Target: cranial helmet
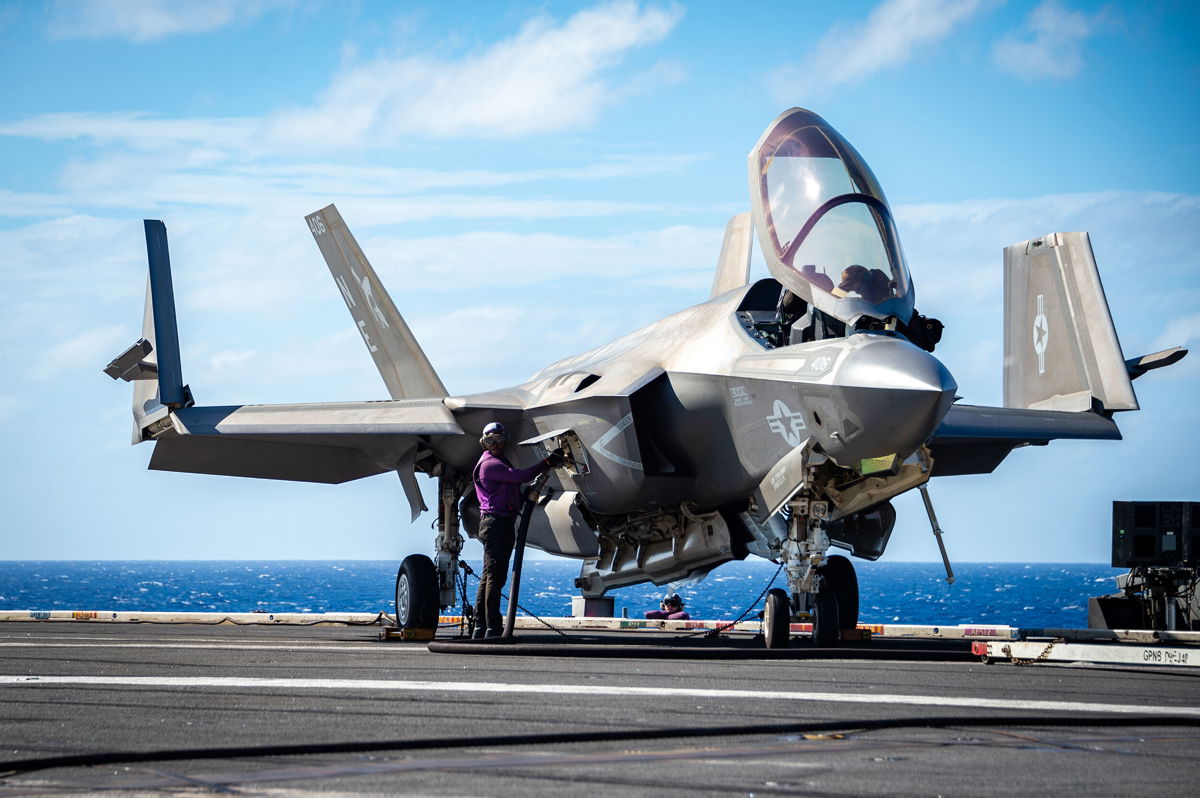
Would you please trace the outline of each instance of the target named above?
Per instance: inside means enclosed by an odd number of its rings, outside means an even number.
[[[858,264],[854,264],[847,267],[842,273],[842,279],[838,287],[844,291],[853,291],[857,285],[867,280],[868,270],[864,267]]]
[[[507,434],[503,425],[498,422],[491,422],[485,426],[482,437],[480,439],[480,443],[483,448],[488,449],[498,445],[502,446],[507,440]]]
[[[664,596],[662,600],[662,606],[672,605],[681,607],[683,606],[683,602],[680,596],[676,593],[672,593]]]

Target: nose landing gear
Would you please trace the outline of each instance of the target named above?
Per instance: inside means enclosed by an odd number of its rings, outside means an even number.
[[[782,547],[789,590],[777,589],[769,590],[763,617],[763,630],[767,648],[786,648],[790,641],[790,624],[792,620],[812,622],[814,643],[821,647],[832,647],[841,639],[843,630],[857,628],[859,605],[857,578],[852,564],[846,557],[826,554],[831,544],[824,530],[824,520],[829,512],[827,502],[797,499],[790,502],[791,514],[787,538]]]
[[[791,617],[792,613],[790,597],[787,592],[779,588],[773,588],[768,592],[763,617],[762,625],[766,648],[771,649],[787,648],[789,642]]]

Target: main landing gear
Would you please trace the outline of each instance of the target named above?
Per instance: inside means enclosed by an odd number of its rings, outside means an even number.
[[[788,503],[791,510],[787,540],[783,541],[782,551],[789,590],[776,588],[769,591],[763,616],[763,632],[767,648],[786,648],[790,641],[790,625],[793,620],[812,623],[814,643],[821,647],[833,646],[841,639],[843,630],[854,630],[858,624],[859,604],[857,578],[852,563],[844,556],[827,554],[831,543],[824,530],[824,520],[828,513],[828,503],[800,498]]]
[[[437,581],[437,570],[429,556],[414,553],[405,558],[397,574],[395,593],[395,602],[397,626],[401,629],[436,630],[439,619],[439,613]]]
[[[396,622],[399,629],[436,631],[441,609],[453,606],[456,600],[455,589],[459,563],[458,556],[463,545],[457,503],[463,489],[464,480],[448,468],[439,477],[439,504],[438,533],[436,541],[436,562],[426,555],[414,554],[404,559],[397,574],[395,594]]]

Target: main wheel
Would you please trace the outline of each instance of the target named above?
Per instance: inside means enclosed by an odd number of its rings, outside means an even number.
[[[401,629],[436,629],[439,618],[439,605],[438,584],[436,568],[430,558],[424,555],[414,554],[405,558],[397,574],[395,597],[397,624]]]
[[[840,630],[856,629],[859,617],[859,592],[857,578],[852,562],[844,556],[834,555],[829,557],[826,564],[818,569],[828,589],[832,590],[836,596],[839,621]]]
[[[814,606],[815,616],[813,623],[813,638],[816,645],[823,648],[835,646],[840,636],[839,611],[836,593],[828,585],[824,585],[820,591],[815,594]]]
[[[787,593],[783,589],[773,588],[767,594],[762,626],[765,640],[765,644],[768,649],[776,649],[787,648],[789,644],[791,613],[790,600]]]

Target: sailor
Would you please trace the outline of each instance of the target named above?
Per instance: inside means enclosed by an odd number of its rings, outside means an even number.
[[[684,609],[684,602],[677,593],[671,593],[662,599],[659,610],[646,611],[644,616],[648,619],[663,620],[689,620],[690,616]]]
[[[536,465],[525,469],[515,469],[503,455],[508,439],[504,427],[497,421],[485,426],[480,442],[484,450],[473,472],[473,479],[479,502],[481,515],[478,537],[484,546],[483,568],[475,605],[475,638],[500,636],[504,628],[500,610],[501,595],[515,541],[515,529],[522,502],[520,485],[549,469],[565,462],[560,448]]]

